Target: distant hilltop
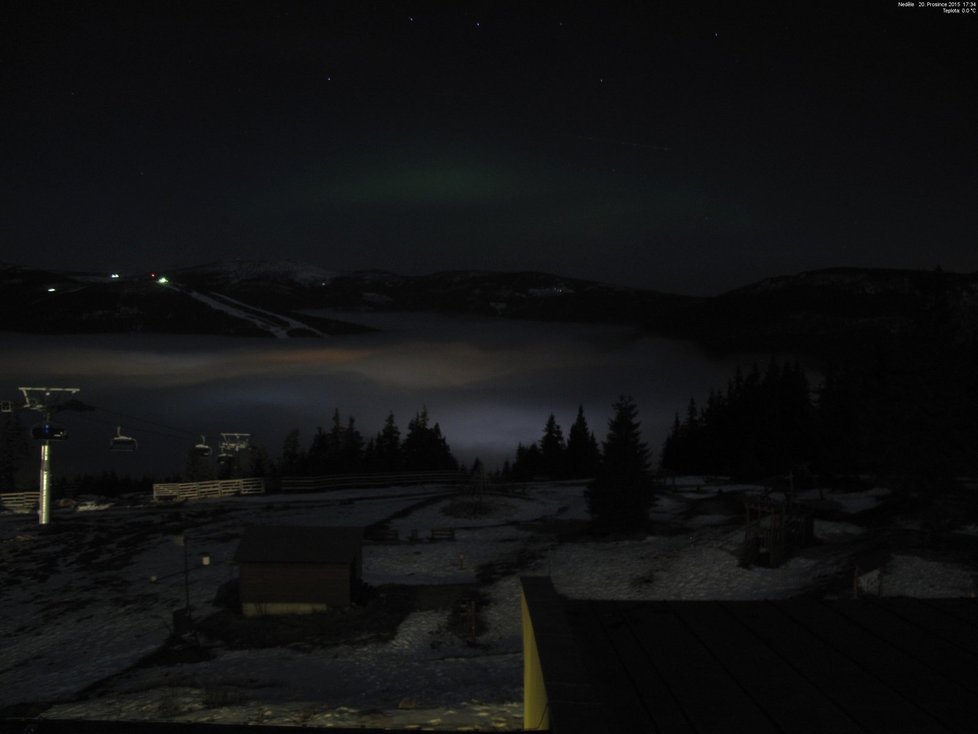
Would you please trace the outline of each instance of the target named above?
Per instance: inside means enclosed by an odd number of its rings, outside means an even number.
[[[60,272],[9,265],[0,266],[0,329],[10,332],[49,333],[173,333],[286,338],[324,338],[370,330],[356,322],[357,312],[427,312],[506,319],[630,324],[657,336],[692,341],[718,354],[760,351],[822,355],[879,337],[910,335],[917,329],[937,330],[948,339],[968,341],[978,337],[978,273],[848,268],[825,269],[766,279],[716,296],[696,297],[613,285],[539,272],[448,271],[419,276],[405,276],[377,270],[342,273],[286,261],[233,261],[141,274]]]

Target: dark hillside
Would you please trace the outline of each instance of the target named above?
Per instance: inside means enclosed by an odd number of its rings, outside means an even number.
[[[365,327],[309,314],[332,308],[349,311],[428,312],[526,320],[634,324],[657,336],[692,341],[718,355],[757,352],[793,354],[824,363],[856,352],[926,336],[962,346],[978,338],[978,274],[839,268],[772,278],[713,297],[692,297],[617,286],[537,272],[504,273],[457,271],[407,277],[381,271],[363,271],[342,275],[286,264],[237,261],[174,271],[166,288],[147,275],[111,279],[107,276],[56,273],[8,266],[0,270],[0,330],[44,333],[145,332],[268,336],[271,326],[297,321],[310,328],[289,328],[290,335],[339,334],[363,331]],[[199,299],[220,301],[210,306]]]

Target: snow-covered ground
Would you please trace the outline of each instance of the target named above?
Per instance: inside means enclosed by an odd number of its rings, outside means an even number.
[[[537,484],[482,498],[481,504],[440,487],[404,487],[307,495],[236,498],[167,508],[119,506],[80,514],[55,514],[53,532],[38,533],[29,515],[0,514],[0,565],[4,573],[0,609],[0,707],[39,701],[48,717],[173,720],[353,727],[519,729],[522,723],[522,671],[518,575],[550,575],[558,592],[577,598],[644,599],[756,599],[789,597],[839,581],[851,562],[851,551],[873,531],[860,525],[856,514],[887,500],[885,492],[825,496],[843,516],[815,522],[820,545],[800,552],[778,569],[738,566],[743,520],[737,497],[755,487],[710,486],[690,479],[662,492],[651,514],[661,532],[644,537],[598,539],[572,530],[588,518],[581,485]],[[473,645],[449,630],[449,609],[427,609],[407,614],[391,638],[319,647],[301,644],[260,649],[231,649],[205,641],[213,656],[200,662],[136,664],[167,643],[173,611],[183,606],[187,590],[198,620],[216,611],[214,592],[236,572],[231,560],[243,527],[256,523],[365,526],[386,519],[404,540],[414,531],[422,541],[364,545],[363,576],[368,584],[477,584],[484,600],[479,611],[484,628]],[[974,567],[910,550],[896,552],[883,570],[882,594],[916,596],[966,596],[972,594]],[[423,542],[435,527],[454,527],[455,541]],[[184,589],[184,553],[190,563],[189,586]],[[209,566],[200,564],[204,551],[212,558]]]

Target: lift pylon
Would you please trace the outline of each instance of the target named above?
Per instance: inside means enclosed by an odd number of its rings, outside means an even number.
[[[51,425],[51,415],[80,390],[79,388],[50,387],[19,387],[25,401],[23,408],[39,412],[44,415],[44,422],[39,426],[35,426],[32,432],[34,438],[41,441],[41,447],[39,487],[39,506],[38,513],[40,526],[50,524],[50,440],[63,440],[67,437],[63,428]]]

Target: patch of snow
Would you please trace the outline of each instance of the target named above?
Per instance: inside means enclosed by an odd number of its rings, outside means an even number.
[[[881,577],[882,596],[907,596],[917,598],[969,597],[975,593],[975,571],[953,564],[927,560],[916,556],[894,555],[884,568]]]
[[[560,542],[530,521],[587,519],[583,484],[530,483],[506,496],[485,496],[487,506],[473,511],[471,495],[441,496],[449,487],[395,487],[310,494],[257,496],[189,503],[180,508],[186,546],[174,545],[173,509],[151,506],[115,507],[85,516],[65,515],[96,531],[111,527],[110,542],[66,548],[62,535],[30,533],[28,518],[0,515],[0,551],[5,571],[0,620],[0,706],[27,701],[56,701],[43,715],[53,717],[386,728],[519,729],[522,724],[522,670],[519,575],[549,575],[558,592],[577,599],[780,599],[809,590],[816,579],[837,573],[851,542],[867,531],[854,523],[815,521],[815,533],[824,542],[810,554],[798,554],[777,569],[739,567],[743,528],[724,526],[731,519],[715,512],[681,520],[703,494],[661,491],[652,518],[684,532],[628,540]],[[415,611],[404,618],[391,639],[308,649],[300,646],[244,650],[213,649],[214,659],[193,663],[131,667],[167,639],[174,610],[184,606],[184,553],[190,561],[189,594],[195,617],[210,614],[216,589],[235,574],[232,560],[242,529],[251,523],[366,526],[384,520],[400,531],[402,542],[363,546],[364,579],[369,583],[476,584],[480,565],[493,569],[493,581],[478,587],[484,600],[478,612],[486,628],[472,646],[448,630],[449,609]],[[900,553],[883,568],[882,591],[885,595],[966,596],[973,592],[972,569]],[[433,527],[454,527],[455,541],[426,541]],[[72,700],[81,690],[103,680],[96,695],[88,700]],[[199,563],[204,550],[212,557],[211,566]],[[886,497],[872,491],[863,495],[877,502]],[[403,542],[413,528],[421,541]]]
[[[650,537],[645,540],[598,544],[575,543],[557,546],[539,566],[540,572],[549,569],[556,590],[572,598],[613,599],[757,599],[782,598],[794,595],[811,583],[815,561],[796,556],[777,569],[755,568],[745,569],[738,566],[738,555],[743,529],[728,531],[704,529],[692,536]]]
[[[77,504],[75,508],[76,512],[101,511],[113,507],[114,503],[110,501],[103,502],[93,501],[82,501]]]
[[[857,514],[877,507],[880,503],[881,498],[886,495],[874,494],[874,490],[863,492],[834,492],[826,497],[839,505],[842,512],[849,514]]]

